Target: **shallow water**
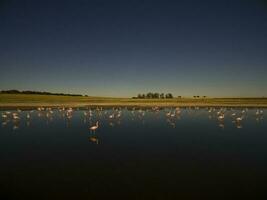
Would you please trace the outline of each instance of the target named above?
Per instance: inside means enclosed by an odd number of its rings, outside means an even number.
[[[35,197],[39,199],[65,198],[70,197],[77,199],[87,197],[91,199],[109,198],[114,197],[128,199],[177,199],[178,197],[189,198],[209,196],[227,198],[248,195],[256,197],[265,195],[267,171],[267,125],[265,117],[267,110],[263,110],[263,114],[256,115],[256,109],[245,110],[229,109],[221,111],[225,114],[224,120],[218,120],[218,109],[209,112],[208,109],[194,109],[184,108],[173,116],[165,116],[171,109],[165,109],[158,111],[121,109],[121,117],[115,117],[120,112],[110,109],[99,111],[93,109],[91,118],[87,109],[74,110],[68,117],[67,112],[54,109],[52,114],[48,111],[25,111],[17,112],[20,119],[14,120],[10,113],[7,118],[1,118],[0,137],[0,183],[1,193],[10,199],[25,197]],[[94,125],[99,120],[99,128],[95,131],[90,131],[89,127]],[[243,116],[240,123],[236,122],[234,118]],[[114,119],[108,118],[112,113],[116,113]],[[6,111],[0,111],[1,115]],[[236,112],[236,116],[231,115]]]

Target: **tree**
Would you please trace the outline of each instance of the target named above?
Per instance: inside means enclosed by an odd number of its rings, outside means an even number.
[[[159,98],[159,93],[154,93],[153,96],[153,98]]]
[[[153,98],[153,94],[154,93],[151,92],[147,93],[146,98]]]
[[[173,95],[171,93],[167,93],[165,96],[165,98],[173,98]]]
[[[163,92],[162,94],[161,92],[160,97],[162,99],[165,97]]]

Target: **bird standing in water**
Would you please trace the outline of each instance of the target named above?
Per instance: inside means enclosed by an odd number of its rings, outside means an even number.
[[[91,131],[95,131],[99,126],[99,125],[98,121],[97,121],[95,126],[93,126],[89,128]]]

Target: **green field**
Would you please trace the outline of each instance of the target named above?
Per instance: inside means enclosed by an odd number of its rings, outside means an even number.
[[[200,98],[196,99],[192,98],[184,98],[162,99],[143,99],[121,98],[97,97],[70,96],[44,95],[20,94],[0,94],[0,108],[24,108],[46,106],[50,107],[67,106],[75,107],[90,106],[131,106],[150,107],[154,106],[165,107],[188,106],[207,106],[240,107],[267,107],[267,98]]]

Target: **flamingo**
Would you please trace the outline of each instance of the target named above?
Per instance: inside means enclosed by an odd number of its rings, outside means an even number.
[[[219,116],[218,119],[219,120],[223,120],[224,118],[224,114],[223,114]]]
[[[144,117],[145,115],[145,111],[143,111],[141,115]]]
[[[175,117],[175,112],[171,114],[170,117]]]
[[[170,110],[167,114],[166,112],[166,116],[169,117],[171,115],[171,111]]]
[[[12,113],[13,119],[19,119],[18,114],[16,113]]]
[[[237,123],[240,123],[241,122],[243,118],[241,117],[237,117],[236,120]]]
[[[19,120],[20,118],[16,115],[14,115],[13,118],[15,120]]]
[[[89,128],[91,131],[95,131],[99,126],[99,125],[98,121],[97,121],[95,126],[93,126]]]
[[[233,118],[235,115],[236,117],[236,113],[232,113]]]
[[[117,118],[120,118],[121,116],[121,111],[119,111],[117,115]]]
[[[257,110],[256,113],[256,115],[262,115],[263,114],[263,110]]]

